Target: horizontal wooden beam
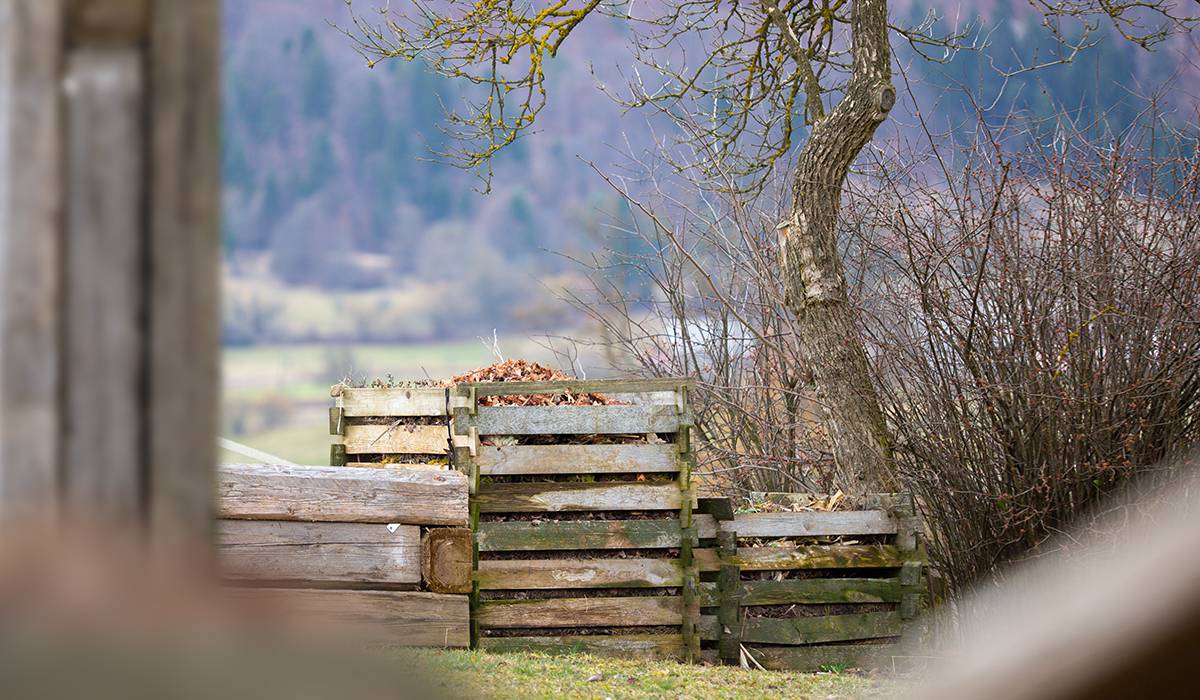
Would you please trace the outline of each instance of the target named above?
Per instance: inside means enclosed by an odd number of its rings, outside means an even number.
[[[347,454],[424,454],[439,455],[446,454],[449,449],[449,428],[441,425],[355,425],[344,425],[344,443]]]
[[[421,584],[421,534],[418,525],[401,526],[392,531],[383,524],[232,520],[220,520],[218,524],[218,554],[222,574],[230,579],[262,581],[330,583]]]
[[[895,670],[898,661],[902,667],[906,658],[900,644],[880,644],[791,646],[747,646],[746,650],[756,663],[768,670],[807,672],[827,671],[831,669],[854,668]]]
[[[497,522],[484,522],[479,524],[476,536],[480,551],[529,551],[552,550],[673,548],[681,545],[680,521],[676,518],[660,520],[613,520],[546,522],[534,524],[527,521]]]
[[[898,612],[880,612],[843,615],[833,615],[789,618],[785,619],[758,617],[744,618],[739,626],[739,635],[741,643],[756,643],[790,645],[804,645],[898,637],[901,633],[901,620]],[[708,640],[719,640],[719,626],[716,616],[702,616],[700,628],[702,638]]]
[[[596,597],[482,601],[479,606],[476,618],[482,628],[571,627],[603,626],[608,627],[680,625],[682,620],[682,599],[677,596],[642,596],[638,597]]]
[[[509,475],[635,473],[677,472],[681,469],[676,447],[671,444],[626,444],[622,445],[538,445],[498,447],[482,446],[476,461],[483,476]]]
[[[871,603],[895,603],[901,601],[902,587],[899,578],[819,578],[815,579],[788,579],[777,581],[741,581],[738,595],[741,605]],[[701,606],[714,608],[720,604],[720,594],[715,583],[702,583],[700,587]]]
[[[679,587],[683,579],[681,565],[676,559],[630,558],[626,559],[512,560],[484,560],[479,562],[476,578],[481,590],[617,588]]]
[[[831,512],[759,513],[738,513],[733,521],[722,521],[720,528],[735,531],[738,537],[790,537],[890,535],[897,533],[898,527],[895,518],[883,511],[835,511]]]
[[[342,387],[336,400],[337,406],[343,409],[347,417],[399,417],[448,416],[446,389],[421,387],[409,388],[354,388]]]
[[[899,568],[905,559],[894,545],[813,545],[793,547],[741,547],[734,556],[724,558],[727,562],[737,565],[744,571],[855,568]],[[700,549],[695,551],[697,561],[703,571],[718,571],[721,561],[715,549]]]
[[[408,591],[240,588],[227,590],[232,597],[253,601],[261,607],[268,607],[293,619],[319,624],[326,622],[349,626],[354,632],[372,640],[403,646],[452,648],[469,646],[469,602],[467,596]]]
[[[659,484],[638,482],[596,482],[592,483],[513,483],[481,485],[475,500],[481,513],[495,513],[570,512],[600,510],[615,511],[658,510],[679,510],[683,496],[677,483],[671,482]]]
[[[681,634],[669,635],[579,635],[524,637],[484,637],[479,640],[479,648],[489,652],[534,652],[546,654],[575,654],[584,653],[599,656],[642,660],[681,659],[685,652]]]
[[[271,465],[221,465],[218,469],[218,507],[222,518],[244,519],[415,524],[422,525],[466,525],[468,520],[468,500],[466,476],[454,470],[361,469],[341,467],[298,467]]]
[[[676,407],[657,405],[604,405],[582,406],[557,405],[553,406],[480,406],[471,423],[481,435],[570,435],[672,433],[678,432],[683,419]]]

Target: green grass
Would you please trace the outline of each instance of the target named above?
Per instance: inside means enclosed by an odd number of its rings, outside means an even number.
[[[752,671],[735,667],[687,665],[668,661],[655,662],[611,659],[585,655],[553,656],[533,654],[488,654],[476,651],[403,651],[396,652],[405,663],[415,661],[424,665],[452,697],[555,699],[588,698],[709,698],[732,699],[769,698],[847,698],[884,697],[896,689],[894,681],[847,672],[810,674]]]

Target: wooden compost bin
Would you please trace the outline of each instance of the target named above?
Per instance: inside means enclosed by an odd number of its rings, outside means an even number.
[[[450,435],[448,401],[448,389],[421,385],[380,388],[356,388],[336,384],[330,391],[336,403],[330,410],[330,434],[334,436],[329,463],[339,466],[440,466],[449,469]]]
[[[691,552],[697,540],[692,518],[695,495],[690,482],[691,453],[687,379],[642,381],[514,382],[462,385],[451,391],[456,464],[467,472],[472,495],[470,503],[477,569],[472,601],[474,643],[484,650],[582,651],[627,657],[695,659],[699,652],[698,570]],[[625,405],[482,406],[488,396],[555,395],[601,392]]]
[[[221,571],[239,596],[259,596],[283,602],[299,613],[359,624],[372,638],[408,646],[466,647],[469,643],[469,601],[471,562],[467,485],[463,474],[449,471],[248,465],[223,465],[218,468],[219,502],[218,542]]]
[[[701,540],[710,547],[695,552],[705,579],[700,585],[702,614],[700,628],[705,658],[738,664],[742,652],[766,669],[809,671],[846,667],[894,667],[910,654],[898,646],[906,631],[911,631],[926,590],[922,570],[926,557],[918,538],[919,527],[909,495],[867,495],[858,511],[734,513],[726,499],[703,499],[700,504]],[[808,498],[798,494],[769,494],[765,497],[785,505]]]

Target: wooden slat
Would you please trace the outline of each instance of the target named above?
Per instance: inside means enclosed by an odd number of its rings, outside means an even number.
[[[673,548],[680,546],[680,523],[677,518],[661,520],[628,520],[545,522],[535,524],[527,521],[499,522],[485,522],[480,524],[476,534],[480,551],[526,551],[549,550]]]
[[[600,656],[642,660],[681,659],[684,653],[681,635],[567,635],[554,637],[482,637],[479,644],[480,648],[489,652],[535,652],[545,654],[578,654],[583,653]]]
[[[739,538],[754,537],[849,536],[860,535],[888,535],[897,533],[897,521],[884,511],[837,511],[831,512],[761,513],[738,513],[733,521],[720,523],[722,528],[735,531]]]
[[[4,4],[7,15],[0,24],[0,51],[6,54],[5,94],[0,95],[0,140],[0,247],[0,385],[5,401],[0,402],[0,463],[4,471],[4,484],[0,491],[0,512],[8,516],[52,518],[57,514],[59,454],[57,438],[62,420],[60,403],[61,369],[65,363],[60,351],[62,243],[60,224],[64,206],[62,189],[63,135],[61,87],[63,17],[61,4],[44,0],[18,0]]]
[[[902,592],[899,579],[851,578],[821,579],[787,579],[779,581],[742,581],[740,587],[741,605],[810,604],[861,603],[892,603],[900,601]],[[702,583],[701,588],[702,606],[715,608],[719,603],[719,594],[716,583]]]
[[[602,510],[613,511],[652,510],[678,510],[683,498],[677,482],[658,484],[635,482],[599,482],[595,483],[511,483],[482,485],[476,499],[482,513],[561,512]]]
[[[481,435],[576,434],[636,434],[677,432],[682,419],[675,407],[650,405],[564,406],[509,406],[479,407],[473,422]]]
[[[347,454],[444,454],[448,452],[449,433],[447,426],[435,425],[346,425],[344,443]]]
[[[558,560],[485,560],[479,562],[477,578],[481,590],[613,588],[678,587],[682,582],[682,571],[678,561],[666,559],[632,558],[628,559]]]
[[[352,626],[359,633],[373,640],[404,646],[433,647],[465,647],[469,645],[469,606],[467,596],[405,591],[358,591],[315,589],[244,589],[227,589],[230,595],[276,608],[294,618],[314,622],[331,621]]]
[[[346,417],[402,417],[425,416],[447,416],[446,389],[421,387],[411,388],[352,388],[346,387],[340,389],[341,393],[337,400],[338,406],[344,409]]]
[[[741,642],[746,643],[756,643],[798,645],[897,637],[901,634],[901,620],[898,612],[879,612],[855,614],[790,618],[792,619],[748,618],[744,620],[741,629]]]
[[[561,381],[517,382],[505,382],[462,384],[457,386],[467,390],[474,388],[477,396],[549,394],[570,392],[575,393],[595,392],[611,394],[673,391],[682,386],[692,386],[695,380],[685,377],[675,378],[622,379],[566,380]]]
[[[466,525],[468,517],[466,476],[456,471],[385,469],[357,469],[341,467],[289,467],[274,465],[221,465],[218,469],[219,509],[222,517],[246,519],[422,524],[427,525]]]
[[[644,597],[613,597],[561,598],[526,600],[501,600],[481,602],[477,615],[480,625],[485,628],[559,627],[610,626],[618,627],[635,626],[679,625],[682,618],[681,598],[677,596],[648,596]]]
[[[147,387],[148,510],[154,539],[166,543],[212,536],[215,442],[220,385],[220,270],[222,242],[220,228],[220,130],[214,127],[220,120],[221,1],[191,0],[187,2],[155,2],[147,48],[149,185],[153,193],[146,204],[149,215],[149,283],[145,301],[149,335]]]
[[[421,584],[421,527],[411,525],[401,526],[392,532],[383,524],[337,523],[313,523],[278,521],[222,520],[218,522],[218,551],[222,573],[230,579],[289,582],[404,584]]]
[[[62,476],[65,502],[74,509],[132,522],[141,517],[142,439],[141,353],[144,341],[141,316],[142,274],[141,204],[143,200],[142,123],[144,86],[141,53],[133,48],[81,49],[70,51],[65,68],[64,89],[67,106],[67,181],[65,297],[64,342],[67,358],[64,368],[65,422]]]
[[[878,668],[886,670],[893,670],[907,659],[901,646],[897,644],[862,644],[854,645],[780,646],[748,646],[747,650],[756,662],[768,670],[808,672],[847,668]]]
[[[873,493],[850,498],[862,510],[882,510],[892,512],[899,515],[913,515],[913,500],[911,494],[903,493]],[[751,492],[749,497],[752,502],[766,502],[790,507],[795,506],[806,507],[811,505],[815,499],[824,501],[828,499],[827,495],[803,493],[775,492]]]
[[[146,29],[148,0],[68,0],[70,33],[73,42],[108,45],[123,44],[137,44],[143,37]]]
[[[648,473],[676,472],[680,469],[675,446],[671,444],[645,444],[641,445],[539,445],[502,447],[484,446],[480,450],[477,460],[483,476],[505,475],[553,474]]]
[[[903,558],[894,545],[813,545],[794,547],[741,547],[731,561],[746,571],[837,568],[890,568],[902,566]],[[718,571],[720,561],[714,549],[696,550],[696,557],[704,571]]]

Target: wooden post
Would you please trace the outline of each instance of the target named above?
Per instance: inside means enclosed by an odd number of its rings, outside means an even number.
[[[737,536],[733,530],[721,529],[718,533],[719,553],[721,560],[718,582],[719,602],[718,616],[719,632],[718,653],[721,660],[726,663],[735,665],[739,663],[740,641],[741,570],[739,566],[729,561],[737,555]]]
[[[182,540],[211,538],[219,350],[219,152],[219,0],[0,0],[0,287],[0,395],[0,516],[98,518],[150,531],[147,541],[168,548]]]

